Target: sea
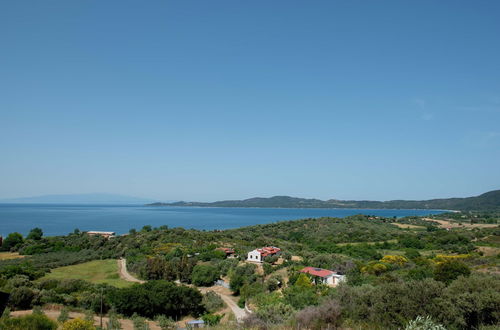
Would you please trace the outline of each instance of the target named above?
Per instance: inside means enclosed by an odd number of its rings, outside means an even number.
[[[388,217],[421,216],[443,213],[443,210],[395,209],[321,209],[299,208],[237,208],[205,207],[156,207],[140,205],[131,205],[33,204],[0,204],[0,233],[3,237],[12,232],[18,232],[25,235],[34,227],[40,227],[46,236],[66,235],[76,229],[83,231],[112,231],[118,234],[128,233],[130,229],[134,228],[138,230],[147,225],[154,227],[165,225],[170,228],[175,227],[203,230],[227,229],[281,221],[323,217],[343,217],[359,214]]]

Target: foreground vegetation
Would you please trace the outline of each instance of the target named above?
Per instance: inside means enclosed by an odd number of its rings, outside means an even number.
[[[448,329],[472,329],[500,325],[500,229],[497,225],[485,227],[457,226],[450,228],[432,220],[445,220],[453,223],[479,221],[485,217],[475,213],[452,214],[449,218],[446,214],[428,219],[413,217],[399,219],[362,216],[355,216],[342,219],[325,218],[283,222],[222,231],[202,231],[163,227],[153,228],[146,226],[140,230],[131,230],[129,235],[108,239],[76,231],[66,236],[44,238],[37,229],[26,238],[12,233],[4,241],[3,249],[20,253],[26,257],[0,261],[0,290],[10,293],[9,307],[13,309],[29,309],[35,306],[57,304],[76,309],[99,312],[102,304],[104,312],[128,317],[165,318],[171,322],[190,316],[202,318],[212,325],[220,321],[223,304],[219,296],[213,293],[202,294],[196,287],[212,286],[217,279],[226,280],[241,306],[255,311],[238,327],[257,328],[287,328],[294,327],[314,329],[336,328],[397,329],[425,323],[439,324]],[[312,278],[299,272],[305,265],[328,269],[346,274],[348,281],[335,288],[313,284]],[[278,246],[284,251],[280,258],[270,257],[260,266],[244,262],[247,252],[255,248],[269,245]],[[117,276],[116,258],[125,257],[131,271],[147,282],[143,284],[124,284]],[[232,247],[240,258],[228,258],[218,247]],[[495,224],[499,218],[488,212],[488,224]]]

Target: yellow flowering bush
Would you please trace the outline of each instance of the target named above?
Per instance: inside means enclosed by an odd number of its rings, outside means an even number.
[[[438,254],[432,261],[436,264],[440,264],[456,260],[464,260],[473,257],[469,254],[448,255],[446,255]]]
[[[408,260],[406,257],[398,255],[387,255],[380,259],[380,260],[382,263],[393,264],[400,266],[402,266],[408,262]]]
[[[379,275],[387,271],[389,269],[388,268],[385,264],[376,262],[372,262],[361,268],[361,272],[364,273],[375,275]]]
[[[62,330],[95,330],[96,328],[94,326],[92,321],[83,320],[79,318],[69,320],[65,322],[62,326]]]

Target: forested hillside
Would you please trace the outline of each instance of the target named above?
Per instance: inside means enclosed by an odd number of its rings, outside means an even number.
[[[260,197],[243,200],[234,200],[220,201],[209,203],[195,202],[155,203],[147,205],[154,206],[187,206],[210,207],[265,207],[288,208],[349,208],[372,209],[429,209],[462,210],[466,211],[477,210],[500,210],[500,190],[494,190],[475,197],[461,198],[435,199],[420,201],[403,200],[383,201],[369,201],[337,200],[333,199],[324,201],[317,199],[307,199],[284,196],[276,196],[268,198],[260,198]]]

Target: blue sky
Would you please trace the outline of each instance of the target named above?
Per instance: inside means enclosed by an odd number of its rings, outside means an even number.
[[[279,195],[347,199],[416,199],[474,195],[500,187],[500,1],[216,1],[60,1],[3,1],[0,5],[0,198],[50,194],[107,192],[161,199],[211,200]]]

